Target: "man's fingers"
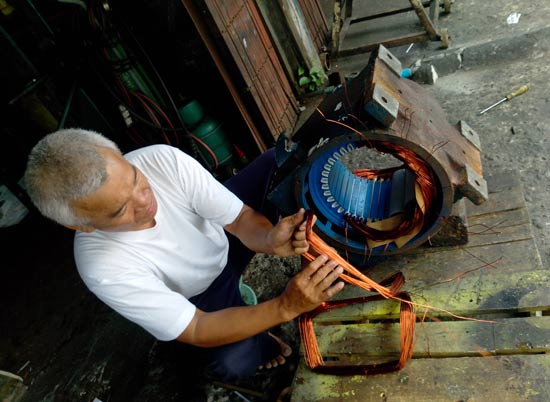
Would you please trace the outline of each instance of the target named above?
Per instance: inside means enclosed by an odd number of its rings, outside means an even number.
[[[291,224],[295,229],[296,227],[298,231],[305,231],[307,227],[307,225],[306,212],[304,208],[300,208],[299,211],[294,214],[287,217],[284,219],[288,219]],[[315,223],[317,219],[315,215],[313,217],[312,224],[316,224]]]
[[[291,246],[294,253],[295,254],[300,255],[306,253],[309,249],[310,245],[308,241],[306,239],[300,240],[296,240],[296,239],[291,242]]]
[[[302,270],[302,272],[306,275],[310,277],[321,267],[328,261],[328,257],[325,255],[320,255],[312,261],[307,264]]]
[[[325,294],[327,298],[327,300],[329,299],[341,291],[344,287],[344,282],[340,281],[339,281],[325,290]]]
[[[302,271],[297,274],[291,281],[291,285],[285,290],[285,294],[288,294],[289,301],[288,305],[290,309],[294,308],[301,313],[306,311],[310,311],[342,290],[344,283],[338,280],[339,276],[343,273],[343,269],[335,260],[329,260],[328,256],[321,255],[307,263],[305,257],[302,257],[303,265]]]
[[[305,209],[300,207],[299,211],[294,214],[287,217],[286,218],[290,225],[294,228],[298,227],[305,219]]]
[[[306,241],[306,233],[305,229],[303,230],[302,230],[299,229],[294,232],[294,237],[293,235],[294,241]]]
[[[328,272],[328,274],[320,281],[318,286],[322,289],[324,290],[330,287],[343,271],[343,267],[337,266],[335,268]]]
[[[337,268],[337,263],[332,260],[327,261],[325,264],[318,268],[316,272],[310,276],[311,281],[316,285],[319,285],[333,270]]]
[[[306,245],[302,247],[293,247],[294,251],[295,254],[300,255],[301,255],[305,253],[309,250],[309,246],[306,242]]]

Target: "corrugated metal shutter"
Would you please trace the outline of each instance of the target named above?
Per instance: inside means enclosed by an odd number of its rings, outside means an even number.
[[[204,3],[210,13],[229,52],[232,56],[246,86],[243,90],[250,92],[258,109],[265,123],[274,139],[284,132],[292,133],[295,124],[299,113],[298,104],[269,36],[253,0],[228,1],[220,0],[205,0]]]

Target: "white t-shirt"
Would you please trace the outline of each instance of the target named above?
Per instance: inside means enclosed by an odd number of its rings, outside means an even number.
[[[155,226],[149,229],[126,232],[113,232],[95,231],[91,233],[76,232],[74,252],[79,273],[86,285],[100,299],[123,316],[143,327],[159,340],[172,340],[178,337],[191,321],[196,309],[187,299],[204,291],[222,271],[226,265],[229,245],[222,227],[233,222],[241,211],[243,203],[219,182],[194,159],[176,148],[165,145],[153,145],[126,154],[125,158],[143,172],[150,184],[158,203]]]

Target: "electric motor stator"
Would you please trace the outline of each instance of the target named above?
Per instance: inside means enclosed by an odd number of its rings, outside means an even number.
[[[300,129],[291,138],[280,136],[276,149],[278,168],[269,198],[285,212],[292,213],[301,207],[314,211],[317,218],[315,230],[328,243],[340,251],[364,257],[402,252],[425,243],[439,232],[454,211],[456,204],[465,196],[477,205],[487,200],[487,186],[482,174],[479,137],[463,120],[454,126],[449,123],[442,108],[426,90],[413,81],[401,77],[401,63],[381,45],[361,73],[327,97]],[[389,155],[396,161],[391,166],[379,165],[380,155]]]

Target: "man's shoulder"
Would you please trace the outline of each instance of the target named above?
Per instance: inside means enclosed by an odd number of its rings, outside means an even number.
[[[183,165],[185,166],[198,165],[198,162],[192,157],[180,149],[171,145],[161,144],[156,144],[137,149],[127,153],[124,156],[128,161],[134,164],[154,165],[165,166]]]
[[[183,152],[179,149],[170,145],[164,144],[154,144],[144,147],[138,148],[129,152],[124,155],[126,159],[131,159],[142,156],[149,156],[161,154],[175,154]]]

